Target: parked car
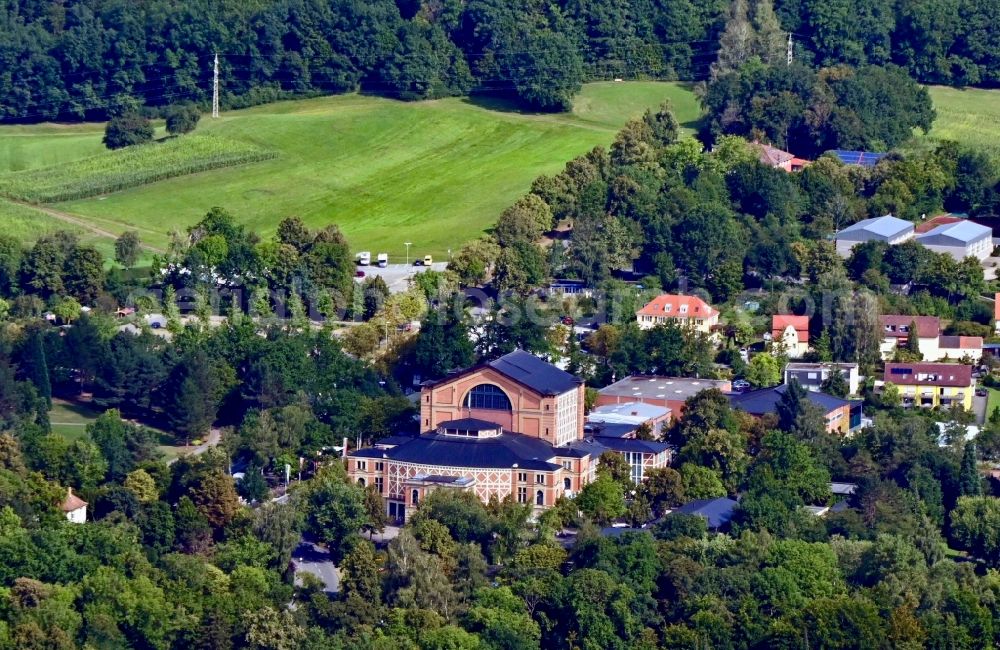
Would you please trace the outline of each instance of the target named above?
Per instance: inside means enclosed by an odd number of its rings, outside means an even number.
[[[355,277],[359,278],[363,278],[367,276],[363,270],[357,270],[355,274]]]
[[[388,263],[388,253],[379,253],[377,256],[377,265],[383,268],[387,267]]]
[[[985,388],[977,388],[975,391],[975,395],[980,397],[984,397],[988,396],[988,390]]]
[[[433,264],[433,260],[431,255],[425,255],[424,259],[423,260],[423,265],[426,266],[430,266]]]
[[[149,314],[145,316],[146,323],[153,329],[157,329],[166,328],[167,324],[167,320],[166,317],[160,314]]]
[[[733,391],[738,392],[743,392],[748,390],[751,388],[751,384],[747,381],[743,379],[738,379],[732,382],[732,387]]]
[[[357,264],[365,266],[370,265],[371,259],[371,253],[368,251],[364,251],[357,254]]]

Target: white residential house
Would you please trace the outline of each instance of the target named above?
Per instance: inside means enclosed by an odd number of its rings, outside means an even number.
[[[67,495],[60,507],[69,522],[79,524],[85,523],[87,518],[86,510],[88,504],[77,496],[73,494],[72,488],[67,488]]]
[[[963,361],[967,360],[977,364],[981,361],[983,353],[983,338],[974,336],[949,336],[941,335],[938,340],[937,357],[932,359],[925,355],[924,360],[931,361]]]
[[[914,237],[915,227],[913,223],[890,215],[885,215],[881,217],[866,219],[856,223],[843,229],[836,234],[836,249],[838,254],[845,258],[850,256],[852,250],[856,245],[870,241],[880,241],[890,245],[900,244]]]
[[[859,365],[855,363],[821,363],[791,362],[786,365],[784,373],[784,383],[788,384],[793,378],[804,388],[810,391],[822,391],[822,385],[835,370],[841,372],[849,387],[849,394],[854,395],[858,394],[860,384]]]
[[[657,325],[672,321],[683,327],[690,327],[700,332],[709,333],[718,322],[720,312],[696,296],[669,294],[661,294],[648,303],[636,313],[636,320],[640,329],[651,329]]]
[[[788,358],[801,358],[809,351],[809,316],[803,316],[774,314],[772,318],[771,342],[776,349],[780,349]]]
[[[883,328],[883,342],[881,346],[882,357],[886,360],[893,358],[896,348],[900,346],[905,346],[911,333],[910,328],[911,324],[916,324],[919,349],[925,360],[935,360],[939,357],[938,346],[938,340],[940,336],[940,318],[929,316],[899,315],[882,315],[881,320]]]

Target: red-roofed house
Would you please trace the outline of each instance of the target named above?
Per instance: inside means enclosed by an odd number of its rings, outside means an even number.
[[[86,509],[88,504],[72,492],[72,488],[67,488],[67,493],[66,497],[60,506],[60,508],[65,514],[68,521],[72,523],[86,523]]]
[[[984,338],[975,336],[947,336],[943,335],[938,338],[937,358],[931,359],[925,355],[925,360],[944,361],[949,360],[956,361],[969,361],[978,363],[982,359]]]
[[[784,315],[777,314],[772,316],[772,325],[771,336],[773,345],[781,345],[789,358],[800,358],[808,352],[809,344],[809,334],[808,330],[809,320],[808,316]]]
[[[671,321],[683,326],[689,326],[700,332],[709,333],[712,327],[718,323],[719,312],[696,296],[691,296],[671,294],[662,294],[646,304],[643,308],[636,312],[636,319],[640,329],[650,329],[658,325]]]
[[[800,171],[811,162],[807,160],[796,157],[792,154],[767,144],[756,141],[750,144],[759,152],[759,160],[762,164],[789,172],[795,172]]]
[[[906,345],[909,337],[911,324],[916,324],[919,349],[925,360],[935,360],[939,358],[938,347],[938,339],[940,335],[940,318],[929,316],[897,315],[882,315],[881,320],[883,328],[883,342],[881,346],[881,351],[884,359],[892,358],[897,347]]]

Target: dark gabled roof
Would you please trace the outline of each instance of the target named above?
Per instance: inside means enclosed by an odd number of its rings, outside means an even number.
[[[632,434],[638,429],[637,425],[625,423],[614,423],[588,422],[585,424],[584,431],[596,437],[605,438],[622,438]]]
[[[553,395],[558,395],[575,388],[581,384],[582,380],[527,352],[520,350],[516,350],[486,364],[491,368],[532,389],[542,394]]]
[[[424,386],[434,386],[451,381],[459,377],[488,367],[542,395],[558,395],[573,389],[582,384],[582,380],[535,356],[522,350],[516,350],[495,360],[459,371],[441,379],[425,382]]]
[[[481,419],[475,418],[462,418],[443,422],[438,425],[438,429],[465,431],[493,431],[502,428],[498,424]]]
[[[377,450],[373,454],[367,449],[354,452],[352,456],[383,458],[415,464],[478,468],[512,468],[516,466],[523,469],[551,471],[561,467],[551,461],[556,455],[554,448],[546,442],[540,439],[516,433],[507,433],[487,438],[475,438],[428,433],[391,449]]]
[[[721,528],[731,520],[738,503],[734,500],[723,497],[712,499],[701,499],[692,501],[674,510],[669,514],[684,514],[700,516],[706,519],[710,528],[715,529]]]
[[[735,409],[741,410],[752,415],[761,415],[775,412],[776,406],[787,389],[787,385],[781,385],[776,387],[757,390],[745,393],[728,395],[731,406]],[[848,400],[817,391],[807,391],[806,396],[811,402],[822,409],[825,414],[839,408],[852,403]]]
[[[594,438],[586,438],[574,441],[562,447],[558,448],[559,455],[566,457],[582,457],[588,455],[596,458],[609,449],[598,440]]]
[[[656,454],[666,451],[669,447],[668,443],[623,438],[601,437],[595,441],[599,444],[609,450],[622,453],[633,452]]]
[[[396,435],[380,439],[373,444],[379,446],[395,446],[407,443],[413,440],[414,436],[400,435]]]
[[[653,454],[657,454],[669,449],[669,444],[660,442],[610,437],[589,437],[584,439],[575,441],[564,447],[557,448],[560,456],[566,456],[581,457],[588,454],[595,458],[607,451],[623,453],[628,452],[635,452]],[[576,453],[569,453],[570,450]]]

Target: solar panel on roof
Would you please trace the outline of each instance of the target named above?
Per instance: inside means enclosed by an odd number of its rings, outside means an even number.
[[[841,150],[832,150],[832,153],[840,159],[845,164],[869,167],[873,166],[886,155],[885,153],[861,151]]]

